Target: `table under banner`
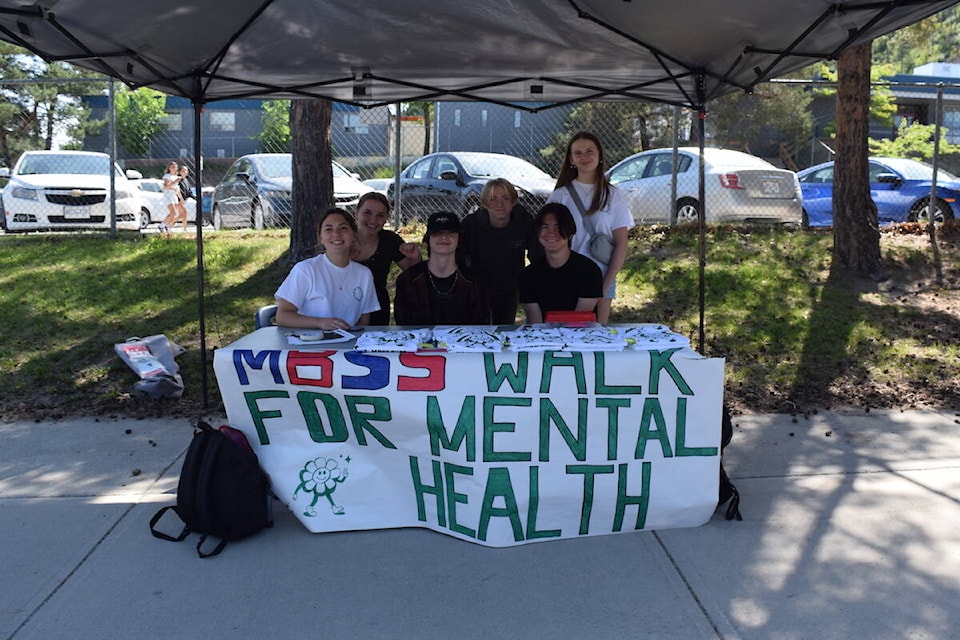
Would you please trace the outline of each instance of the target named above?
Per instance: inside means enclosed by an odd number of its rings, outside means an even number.
[[[363,338],[389,334],[386,327],[344,336],[289,335],[293,330],[267,326],[215,352],[214,369],[230,425],[244,431],[270,478],[273,491],[311,532],[323,532],[421,526],[468,541],[498,547],[540,541],[704,524],[717,504],[724,359],[702,357],[688,347],[627,342],[629,346],[579,350],[562,345],[526,351],[513,348],[454,351],[432,342],[394,352]],[[614,325],[604,330],[622,334],[648,325]]]

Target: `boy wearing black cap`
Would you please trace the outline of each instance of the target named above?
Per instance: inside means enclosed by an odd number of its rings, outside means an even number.
[[[456,214],[448,212],[436,212],[429,217],[423,242],[427,245],[428,259],[412,266],[397,277],[394,307],[394,317],[397,325],[489,325],[491,321],[491,312],[488,292],[482,284],[464,275],[457,267],[456,255],[459,242],[460,221]]]

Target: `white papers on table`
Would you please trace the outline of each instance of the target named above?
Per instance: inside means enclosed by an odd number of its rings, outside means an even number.
[[[409,352],[416,352],[420,347],[421,343],[427,342],[430,338],[432,332],[427,328],[415,329],[396,330],[382,331],[365,331],[357,340],[355,348],[360,351]]]
[[[445,349],[449,352],[502,352],[503,344],[502,338],[496,333],[496,326],[439,326],[432,329],[433,341],[438,348]]]
[[[614,329],[600,325],[580,327],[560,326],[559,331],[566,349],[574,351],[619,351],[626,347],[626,340],[621,336]]]
[[[501,332],[500,336],[506,340],[506,349],[513,351],[532,351],[563,350],[564,343],[558,328],[542,324],[519,325],[516,329]]]
[[[337,343],[352,340],[355,336],[351,333],[341,329],[329,330],[311,330],[299,329],[301,330],[288,331],[286,335],[288,343],[292,345],[309,345],[333,343]]]
[[[632,349],[637,350],[664,349],[681,347],[682,348],[689,347],[690,341],[688,337],[675,333],[665,326],[660,324],[644,324],[628,327],[621,327],[617,329],[620,334],[627,342]]]

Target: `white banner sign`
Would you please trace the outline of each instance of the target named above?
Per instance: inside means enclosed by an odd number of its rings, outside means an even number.
[[[258,348],[255,334],[215,352],[215,370],[230,425],[245,432],[271,479],[273,491],[312,532],[421,526],[475,543],[494,546],[639,530],[702,525],[711,517],[717,502],[724,360],[703,358],[688,349],[584,353],[560,351],[524,353],[375,353],[321,349]]]

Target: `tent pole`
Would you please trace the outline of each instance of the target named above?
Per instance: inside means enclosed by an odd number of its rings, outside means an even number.
[[[931,245],[934,251],[937,252],[936,235],[936,222],[933,209],[937,206],[937,192],[940,148],[941,127],[942,123],[944,82],[939,82],[937,88],[937,96],[935,106],[935,112],[934,145],[932,161],[932,167],[931,190],[928,203],[928,229]],[[939,259],[937,262],[937,283],[942,285],[942,272]]]
[[[207,370],[205,320],[204,270],[203,259],[203,227],[202,194],[203,177],[201,116],[202,110],[202,105],[194,100],[193,104],[194,116],[194,149],[196,184],[196,260],[200,348],[200,363],[202,406],[203,410],[207,411],[209,407],[209,400]]]
[[[117,238],[116,189],[115,172],[114,167],[117,163],[116,124],[116,106],[115,79],[111,77],[108,81],[108,98],[109,102],[108,113],[109,147],[108,151],[109,155],[109,166],[108,170],[109,174],[110,210],[110,229],[109,234],[111,238]]]
[[[698,224],[699,234],[698,238],[699,264],[699,319],[698,352],[705,355],[705,266],[706,262],[705,189],[705,127],[706,111],[701,107],[698,114],[699,161],[698,174],[698,198],[700,205],[698,209]]]
[[[400,185],[400,174],[402,163],[402,125],[401,116],[402,102],[396,102],[396,115],[394,123],[395,131],[394,140],[395,138],[394,179],[394,229],[399,229],[402,223],[402,203]]]

